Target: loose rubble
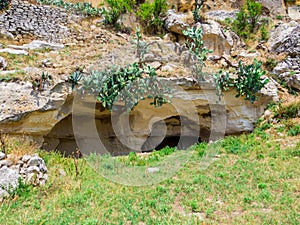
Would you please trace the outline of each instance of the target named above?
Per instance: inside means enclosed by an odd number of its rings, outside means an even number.
[[[70,18],[68,13],[63,9],[47,6],[40,6],[26,3],[22,1],[14,0],[11,5],[10,9],[5,11],[0,17],[0,33],[4,36],[13,37],[19,35],[32,35],[49,40],[59,40],[69,36],[69,30],[66,25],[68,24]]]
[[[27,184],[31,184],[37,186],[41,186],[45,185],[45,184],[48,179],[47,169],[46,165],[44,161],[38,154],[26,155],[20,157],[10,154],[7,155],[1,152],[0,153],[0,197],[7,196],[9,195],[9,193],[18,187],[20,180]]]

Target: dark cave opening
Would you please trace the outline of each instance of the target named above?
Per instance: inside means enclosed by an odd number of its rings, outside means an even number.
[[[48,134],[44,136],[44,142],[42,148],[49,151],[56,151],[60,152],[66,156],[70,156],[78,147],[78,142],[82,152],[82,148],[98,149],[97,141],[100,139],[103,144],[112,156],[121,155],[126,155],[133,151],[139,151],[136,149],[131,149],[124,145],[118,138],[114,131],[111,121],[111,115],[106,115],[100,118],[94,118],[98,132],[94,138],[90,138],[88,133],[89,131],[88,127],[83,127],[88,118],[83,118],[82,127],[83,133],[86,133],[86,136],[76,140],[75,139],[72,122],[72,115],[68,115],[54,126]],[[204,141],[209,134],[209,129],[205,129],[201,128],[201,132],[198,125],[184,117],[172,116],[154,123],[151,128],[151,133],[155,134],[148,137],[145,141],[141,148],[141,152],[150,152],[154,150],[160,150],[167,146],[172,147],[176,147],[179,149],[185,149],[199,142]],[[165,126],[165,135],[159,135],[159,133],[162,129],[162,126]],[[181,135],[182,129],[185,129],[186,134],[190,135]]]

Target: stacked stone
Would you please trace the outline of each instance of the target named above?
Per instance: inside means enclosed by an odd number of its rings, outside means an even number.
[[[25,183],[34,185],[39,186],[43,186],[48,179],[47,170],[44,160],[37,155],[39,154],[25,155],[21,157],[17,157],[11,154],[6,155],[0,151],[0,196],[7,195],[13,189],[17,188],[20,179]]]
[[[0,28],[1,32],[8,32],[14,36],[19,35],[33,35],[38,37],[42,39],[57,41],[61,40],[69,35],[69,30],[66,26],[69,22],[69,16],[67,12],[63,9],[53,7],[49,6],[39,6],[21,2],[23,1],[13,1],[9,10],[5,11],[0,17]]]

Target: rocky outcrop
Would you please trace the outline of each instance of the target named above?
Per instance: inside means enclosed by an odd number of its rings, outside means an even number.
[[[213,20],[208,20],[203,23],[198,25],[203,28],[203,38],[205,46],[209,49],[212,50],[214,55],[230,55],[231,48],[235,48],[241,47],[242,43],[239,37],[233,32],[229,30],[225,30],[219,23]],[[166,26],[167,30],[178,35],[182,35],[182,31],[187,29],[190,25],[186,22],[189,15],[181,13],[177,13],[173,10],[169,10],[167,16],[166,22]]]
[[[261,3],[263,7],[267,8],[272,15],[284,15],[286,14],[286,10],[284,0],[260,0],[256,1]]]
[[[187,14],[181,13],[176,13],[175,10],[168,10],[166,17],[165,26],[168,31],[178,34],[182,35],[183,34],[182,31],[187,29],[188,27],[189,29],[189,25],[187,22]]]
[[[268,42],[272,51],[276,53],[284,53],[288,55],[288,57],[277,65],[272,72],[276,75],[281,79],[285,80],[285,81],[289,86],[294,88],[300,90],[300,38],[299,40],[300,34],[300,24],[294,21],[287,23],[283,23],[281,24],[271,32],[271,36]]]
[[[172,88],[174,97],[171,103],[158,108],[153,107],[148,100],[142,100],[130,114],[116,114],[104,109],[99,102],[96,102],[94,96],[79,97],[70,92],[69,84],[58,84],[46,94],[32,95],[27,84],[14,85],[17,92],[9,89],[12,87],[2,87],[2,102],[12,98],[8,104],[2,104],[0,128],[3,132],[14,135],[24,135],[29,136],[39,143],[45,149],[52,150],[56,149],[69,154],[75,151],[78,146],[83,153],[87,151],[97,151],[101,146],[112,154],[126,154],[133,150],[149,151],[154,148],[159,148],[165,145],[177,145],[180,138],[194,140],[211,140],[220,138],[226,134],[236,134],[253,130],[255,121],[262,115],[267,104],[276,97],[276,87],[270,82],[268,89],[264,90],[258,102],[252,104],[242,98],[235,98],[236,93],[232,90],[224,93],[223,103],[220,103],[213,86],[205,85],[201,88],[195,85],[192,78],[177,78],[164,78],[169,84],[173,84]],[[22,96],[23,102],[20,102],[16,96],[12,97],[16,92],[18,96]],[[126,128],[129,121],[130,133]],[[185,133],[182,124],[186,124]],[[31,107],[26,110],[26,105]],[[5,114],[2,106],[7,111]]]
[[[290,21],[292,22],[278,24],[276,28],[275,29],[271,31],[270,38],[268,42],[272,51],[278,53],[286,53],[289,55],[294,57],[300,55],[300,38],[299,40],[300,32],[300,24],[295,21]]]
[[[26,3],[22,1],[16,1],[18,0],[12,2],[10,9],[4,12],[0,17],[0,27],[1,33],[12,36],[21,35],[33,35],[37,37],[42,38],[49,40],[55,40],[57,41],[69,36],[69,30],[66,25],[68,24],[69,20],[69,15],[65,10],[48,6],[40,6]]]
[[[56,50],[60,50],[64,48],[65,46],[63,44],[57,43],[52,43],[44,41],[38,40],[33,40],[33,41],[27,44],[22,45],[22,46],[13,45],[9,45],[7,46],[14,49],[29,50],[38,50],[45,49]]]
[[[43,159],[36,154],[32,155],[25,155],[20,157],[10,154],[6,155],[0,151],[1,158],[0,159],[0,198],[4,196],[8,196],[10,192],[13,192],[18,186],[20,181],[27,184],[40,185],[45,185],[45,183],[48,179],[47,168]]]
[[[218,21],[224,21],[226,19],[234,20],[236,17],[236,13],[239,11],[233,11],[217,10],[213,10],[215,11],[210,11],[206,13],[205,14],[207,18]]]
[[[280,79],[284,80],[288,86],[292,87],[298,90],[300,90],[300,57],[294,57],[296,58],[291,57],[287,57],[286,59],[281,62],[274,68],[273,73],[277,75]]]
[[[203,38],[205,46],[209,49],[213,50],[213,55],[218,55],[220,56],[225,54],[226,55],[230,55],[230,52],[233,48],[236,49],[243,45],[243,44],[238,36],[233,32],[229,30],[224,30],[224,29],[220,24],[213,20],[207,20],[206,23],[200,25],[203,27],[203,34],[204,32]]]

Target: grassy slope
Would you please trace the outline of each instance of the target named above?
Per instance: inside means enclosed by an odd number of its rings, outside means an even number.
[[[104,179],[88,166],[84,160],[79,161],[79,169],[82,174],[75,178],[74,161],[60,156],[54,153],[41,153],[45,160],[50,171],[50,179],[46,186],[37,188],[25,187],[23,191],[11,198],[4,200],[1,205],[0,224],[296,224],[300,224],[300,149],[300,143],[285,149],[281,148],[280,141],[261,130],[256,130],[254,134],[246,135],[237,138],[228,136],[222,144],[219,156],[205,171],[199,170],[199,161],[203,152],[207,146],[202,144],[196,146],[192,153],[194,157],[175,176],[157,185],[141,187],[132,187],[119,185]],[[67,173],[64,177],[60,173],[61,168]],[[207,147],[217,147],[215,143]]]

